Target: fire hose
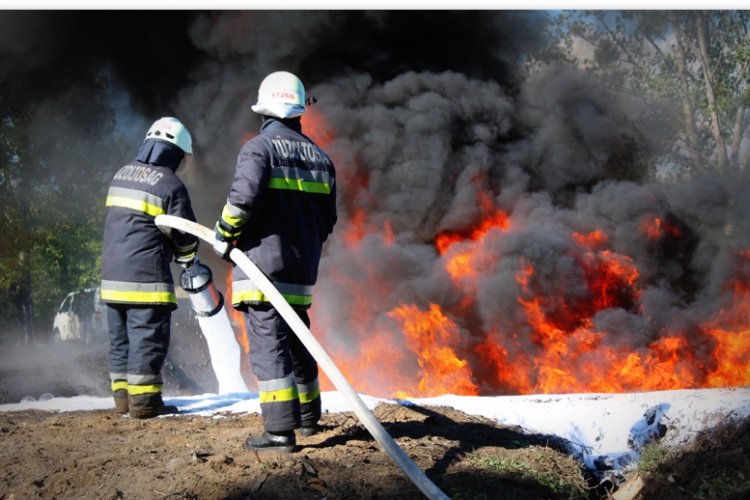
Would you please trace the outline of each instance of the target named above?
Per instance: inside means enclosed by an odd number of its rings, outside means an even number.
[[[336,388],[345,398],[361,421],[374,438],[396,463],[410,480],[431,500],[450,500],[413,462],[386,431],[346,379],[311,332],[288,303],[260,269],[239,249],[235,248],[228,254],[232,260],[254,283],[273,305],[318,363]],[[158,215],[154,221],[163,232],[165,227],[189,233],[211,244],[214,240],[214,231],[199,224],[179,217],[167,215]]]

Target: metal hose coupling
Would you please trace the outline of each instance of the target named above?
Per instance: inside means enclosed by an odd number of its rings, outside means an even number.
[[[211,317],[218,313],[222,308],[224,304],[224,299],[222,295],[216,288],[213,282],[211,269],[200,263],[196,257],[192,266],[183,269],[180,280],[182,288],[186,291],[190,301],[192,309],[197,316],[202,317]]]

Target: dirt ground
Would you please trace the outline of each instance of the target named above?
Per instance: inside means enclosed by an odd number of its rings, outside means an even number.
[[[259,414],[223,414],[207,418],[188,414],[141,421],[107,411],[52,412],[28,411],[0,412],[0,500],[36,498],[51,499],[235,500],[254,499],[415,499],[424,497],[367,432],[352,412],[324,414],[321,434],[298,438],[298,453],[260,452],[259,459],[241,446],[248,435],[263,431]],[[399,405],[381,405],[374,411],[379,421],[427,476],[453,500],[519,499],[611,499],[598,478],[569,455],[565,441],[549,436],[533,435],[446,407],[407,407]],[[647,481],[639,496],[640,500],[709,498],[750,499],[750,421],[741,426],[718,429],[693,447],[640,474]],[[25,396],[39,397],[44,391],[60,397],[82,394],[108,396],[106,346],[60,345],[6,348],[0,352],[0,402],[17,402]],[[208,358],[198,353],[201,339],[184,335],[172,345],[171,366],[165,369],[167,393],[197,394],[216,390]]]

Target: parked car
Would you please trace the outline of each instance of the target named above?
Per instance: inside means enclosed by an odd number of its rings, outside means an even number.
[[[106,315],[106,308],[100,297],[100,288],[88,288],[69,293],[62,302],[55,316],[53,326],[53,341],[57,342],[73,340],[78,340],[86,344],[103,342],[108,339],[108,335]]]

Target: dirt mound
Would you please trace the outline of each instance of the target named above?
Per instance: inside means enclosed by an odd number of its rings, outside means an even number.
[[[260,415],[223,414],[215,418],[186,415],[143,421],[118,416],[110,411],[66,412],[25,411],[0,413],[0,459],[4,465],[0,477],[0,498],[153,499],[341,499],[409,499],[423,497],[351,413],[324,414],[321,434],[298,439],[299,453],[260,452],[261,463],[241,446],[248,434],[262,432]],[[415,463],[451,498],[498,498],[498,491],[508,498],[581,498],[585,483],[580,465],[558,448],[561,444],[544,436],[531,436],[449,408],[431,408],[379,405],[375,415]]]
[[[248,435],[263,432],[260,415],[224,413],[214,417],[186,415],[139,421],[117,415],[112,411],[80,411],[72,412],[22,411],[0,413],[0,500],[43,499],[236,500],[255,499],[414,499],[423,497],[351,412],[323,414],[321,434],[297,439],[301,449],[295,454],[260,453],[261,462],[241,446]],[[376,416],[413,461],[453,500],[609,499],[599,480],[570,455],[566,441],[550,436],[525,434],[522,430],[448,408],[382,404],[375,411]],[[635,500],[710,498],[732,500],[750,497],[750,420],[725,424],[707,432],[686,449],[666,449],[657,444],[648,451],[658,456],[658,461],[646,457],[640,475],[646,482]],[[28,395],[37,398],[46,392],[60,398],[84,394],[99,396],[110,395],[106,362],[106,345],[61,344],[17,347],[0,350],[0,395],[3,403],[13,403]],[[217,385],[203,339],[192,325],[178,321],[164,374],[166,392],[171,395],[216,392]]]
[[[714,428],[710,429],[698,436],[694,442],[678,449],[668,449],[655,445],[645,451],[642,466],[645,485],[641,492],[641,499],[680,500],[698,498],[721,500],[745,500],[750,498],[750,419],[738,420],[730,420]]]

